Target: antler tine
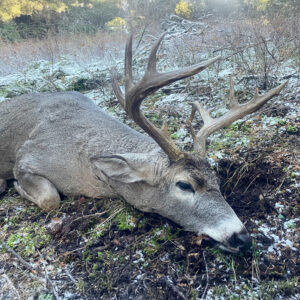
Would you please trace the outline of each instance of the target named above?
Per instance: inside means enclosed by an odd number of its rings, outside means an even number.
[[[131,88],[133,87],[132,70],[132,47],[133,33],[131,33],[128,38],[126,43],[125,54],[125,93]]]
[[[132,71],[132,44],[133,34],[131,33],[127,40],[126,44],[125,53],[125,65],[124,69],[125,81],[125,93],[133,86]],[[112,84],[113,89],[116,96],[119,102],[124,108],[126,107],[124,94],[121,90],[117,80],[117,75],[116,68],[112,68],[111,70]]]
[[[192,109],[190,117],[187,122],[190,128],[191,133],[194,143],[194,150],[199,156],[203,157],[205,156],[206,142],[206,138],[204,139],[199,133],[205,128],[211,125],[214,121],[214,119],[210,117],[209,111],[203,108],[203,107],[198,101],[192,103]],[[192,123],[191,123],[195,116],[196,111],[198,111],[201,116],[204,123],[204,124],[200,130],[200,131],[197,135],[192,125]]]
[[[129,106],[138,105],[149,95],[153,93],[162,87],[172,83],[179,80],[192,76],[202,71],[221,58],[221,55],[198,64],[186,67],[176,70],[163,73],[158,73],[156,69],[156,54],[160,44],[166,34],[165,32],[158,40],[152,48],[149,57],[148,63],[147,70],[144,76],[140,82],[136,86],[132,86],[132,89],[136,94],[134,98],[126,96],[126,103],[126,107],[129,108]],[[127,55],[132,55],[129,51]],[[132,94],[131,90],[128,94]],[[130,109],[128,109],[128,113],[130,113]],[[127,57],[126,61],[130,59]]]
[[[112,84],[113,89],[116,96],[120,104],[125,108],[125,99],[124,95],[121,90],[119,84],[118,86],[117,77],[117,73],[115,68],[112,68],[110,72],[111,72]]]
[[[261,96],[258,95],[258,89],[255,90],[254,96],[251,100],[244,104],[239,104],[235,98],[234,93],[233,86],[233,82],[231,78],[230,91],[230,99],[231,107],[229,111],[224,115],[218,118],[211,118],[208,111],[203,108],[198,102],[193,103],[193,108],[189,122],[191,122],[195,114],[195,110],[199,111],[199,112],[202,117],[204,124],[200,130],[197,134],[193,133],[192,134],[194,142],[194,151],[198,153],[201,157],[205,156],[206,141],[207,137],[217,130],[229,125],[235,121],[242,118],[248,114],[250,114],[256,111],[274,96],[279,94],[281,90],[285,87],[288,81],[285,82]]]
[[[235,96],[234,85],[233,79],[231,75],[230,78],[230,95],[229,93],[230,108],[232,108],[238,106],[238,102]]]
[[[165,32],[156,42],[155,44],[152,48],[151,52],[149,56],[148,64],[147,68],[147,72],[151,73],[155,73],[157,72],[156,67],[157,56],[156,58],[157,51],[162,41],[166,34]]]

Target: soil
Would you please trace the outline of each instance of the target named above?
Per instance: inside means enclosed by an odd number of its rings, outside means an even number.
[[[254,151],[246,154],[242,151],[235,152],[231,160],[223,159],[219,161],[217,170],[222,191],[230,204],[252,234],[253,238],[253,248],[247,252],[235,255],[222,252],[215,248],[212,241],[204,239],[199,247],[196,237],[191,233],[185,232],[175,224],[157,215],[142,213],[135,210],[120,199],[114,200],[107,199],[97,200],[83,198],[75,199],[66,199],[60,210],[53,215],[47,215],[19,198],[12,187],[1,197],[0,216],[0,226],[6,226],[8,219],[18,215],[18,222],[5,228],[5,236],[15,233],[25,224],[36,223],[46,228],[51,237],[49,243],[37,248],[39,255],[22,256],[36,264],[41,260],[45,260],[47,265],[53,265],[51,275],[60,296],[67,299],[69,294],[72,299],[191,299],[206,295],[208,288],[227,285],[231,286],[232,282],[247,283],[257,286],[263,282],[292,280],[299,275],[299,253],[288,247],[279,246],[281,256],[267,250],[275,242],[273,237],[260,231],[259,224],[267,224],[272,228],[274,219],[278,219],[277,226],[273,233],[280,237],[284,234],[275,203],[286,204],[280,213],[284,220],[296,219],[299,215],[298,189],[290,189],[290,183],[282,167],[291,163],[293,148],[289,153],[285,152],[284,158],[277,166],[272,150]],[[26,268],[12,258],[7,258],[0,262],[0,269],[8,274],[18,274],[27,273]],[[299,293],[299,286],[292,288],[284,288],[279,292],[281,297],[288,297]],[[91,233],[96,225],[105,222],[105,229],[98,238]],[[125,212],[131,219],[131,226],[126,227],[128,222],[121,219]],[[9,275],[18,290],[19,284],[14,275]],[[289,187],[285,194],[275,193],[279,186],[281,190]],[[299,237],[299,218],[296,232],[293,232],[293,238]],[[106,222],[109,216],[121,209],[117,216]],[[298,241],[295,238],[293,246],[298,247]],[[49,227],[54,221],[59,225]],[[28,280],[27,275],[22,275],[23,279]],[[39,290],[34,297],[41,295]],[[247,164],[247,173],[243,171]]]

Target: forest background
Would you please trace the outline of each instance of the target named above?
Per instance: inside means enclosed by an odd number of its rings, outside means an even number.
[[[131,26],[140,26],[157,23],[167,15],[176,14],[187,19],[196,19],[209,12],[214,12],[222,15],[226,17],[235,13],[237,16],[246,15],[253,17],[259,17],[267,15],[271,17],[279,14],[287,16],[291,14],[299,13],[300,7],[300,2],[297,0],[192,0],[188,1],[180,0],[168,0],[164,1],[158,0],[151,0],[147,1],[137,0],[62,0],[2,0],[0,3],[0,37],[3,41],[14,42],[30,38],[37,38],[41,39],[47,37],[47,35],[57,33],[77,33],[94,34],[100,30],[122,30],[127,29]]]

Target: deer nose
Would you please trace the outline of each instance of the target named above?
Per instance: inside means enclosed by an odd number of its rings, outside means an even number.
[[[249,234],[246,229],[243,229],[241,232],[233,234],[228,241],[230,246],[234,248],[238,248],[241,251],[246,251],[251,247],[252,241],[252,240]]]

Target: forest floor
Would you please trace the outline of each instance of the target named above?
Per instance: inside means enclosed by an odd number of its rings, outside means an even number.
[[[207,158],[219,177],[222,193],[252,235],[252,249],[246,253],[232,254],[226,253],[215,247],[211,240],[202,240],[201,245],[194,234],[185,232],[177,225],[160,216],[141,212],[119,199],[64,198],[59,209],[47,214],[18,195],[11,181],[7,191],[0,196],[0,239],[5,242],[0,245],[0,299],[206,299],[300,299],[299,273],[300,212],[299,195],[300,159],[299,155],[300,141],[299,115],[300,86],[299,71],[293,69],[297,62],[296,57],[288,56],[276,66],[269,57],[268,90],[289,78],[288,86],[258,112],[238,121],[213,135],[208,146]],[[190,103],[198,99],[205,107],[212,108],[215,116],[223,113],[228,94],[229,78],[232,74],[236,79],[236,95],[242,102],[251,99],[255,86],[262,87],[265,77],[260,73],[254,74],[240,67],[255,57],[257,64],[261,63],[258,50],[248,49],[247,55],[234,57],[233,62],[228,59],[200,75],[163,89],[148,100],[143,106],[146,116],[158,125],[162,122],[162,115],[167,115],[172,138],[185,150],[191,150],[192,140],[184,124],[190,112]],[[67,56],[57,61],[40,60],[30,64],[18,74],[9,74],[0,78],[0,97],[6,98],[29,91],[80,90],[108,113],[139,130],[125,115],[111,91],[107,60],[88,65],[78,64]],[[173,59],[179,55],[182,66],[204,58],[207,52],[213,57],[218,45],[208,51],[205,42],[210,45],[217,42],[210,36],[199,46],[199,37],[190,34],[186,41],[168,38],[160,53],[163,68],[175,68],[177,63]],[[139,74],[146,63],[146,54],[149,49],[147,42],[135,58],[135,72]],[[122,71],[119,54],[114,60]],[[222,49],[222,57],[231,54]],[[207,32],[216,33],[208,27]],[[171,50],[174,55],[167,55]]]

